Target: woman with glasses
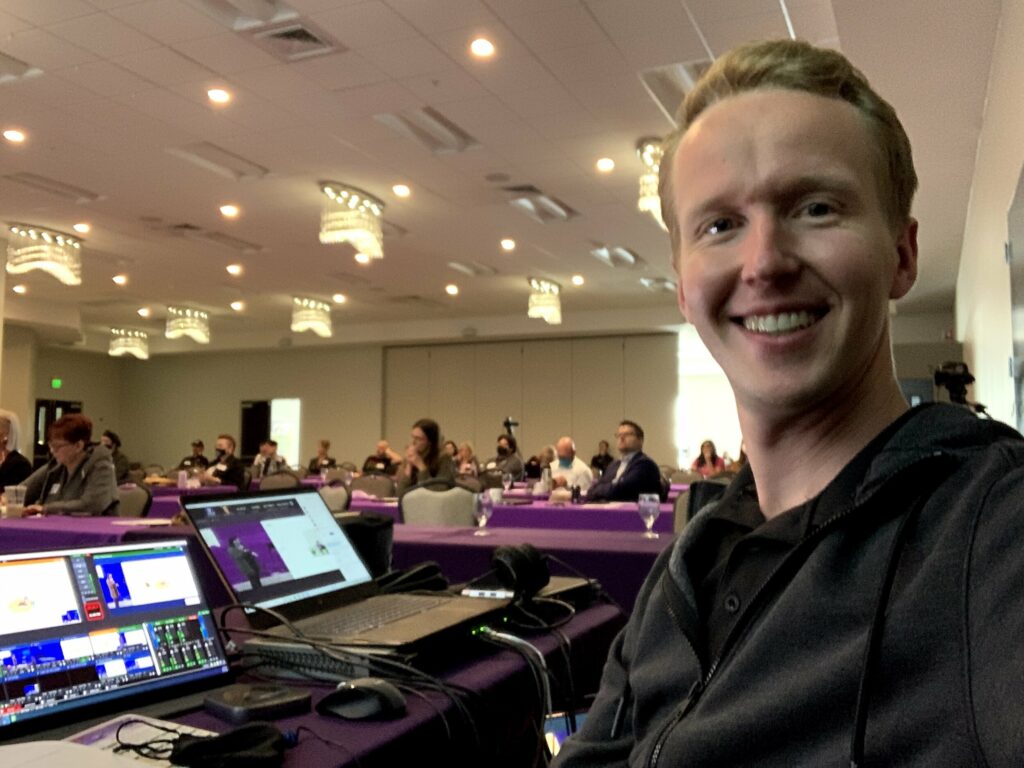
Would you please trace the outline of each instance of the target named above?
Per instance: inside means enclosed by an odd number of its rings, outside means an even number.
[[[31,475],[26,481],[25,514],[38,513],[60,515],[117,515],[118,501],[114,467],[109,449],[102,445],[92,443],[92,421],[83,414],[67,414],[51,424],[48,430],[48,445],[51,455],[50,461]]]

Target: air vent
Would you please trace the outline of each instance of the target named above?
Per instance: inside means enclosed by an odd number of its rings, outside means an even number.
[[[445,307],[445,305],[437,301],[425,298],[423,296],[411,294],[412,295],[389,296],[382,299],[385,303],[393,305],[400,305],[410,307],[414,307],[434,309],[440,309]]]
[[[297,17],[297,12],[281,0],[189,0],[192,4],[200,8],[223,25],[234,31],[250,31],[292,20]]]
[[[533,185],[524,185],[503,188],[511,194],[509,204],[518,209],[539,223],[546,224],[551,222],[566,221],[578,215],[576,211],[556,198],[547,195]]]
[[[603,263],[612,268],[624,269],[632,269],[644,263],[643,259],[633,251],[624,247],[618,246],[600,246],[591,250],[591,254]]]
[[[654,292],[664,292],[675,293],[677,287],[675,282],[664,278],[649,278],[645,277],[640,279],[641,285],[648,290]]]
[[[497,275],[497,270],[490,266],[476,261],[470,262],[450,261],[447,266],[452,269],[468,276],[479,277],[487,277]]]
[[[673,64],[644,70],[639,73],[639,78],[650,96],[672,125],[676,126],[676,113],[685,96],[712,64],[708,58],[689,62]]]
[[[440,112],[431,107],[427,106],[420,109],[409,109],[396,114],[386,113],[374,115],[375,119],[400,134],[415,141],[433,154],[447,154],[461,152],[469,148],[478,146],[479,142],[475,138]]]
[[[17,183],[48,194],[78,203],[88,203],[100,199],[100,195],[96,193],[40,175],[23,172],[5,175],[4,179]]]
[[[166,148],[167,153],[193,163],[205,169],[234,180],[253,179],[260,179],[268,173],[268,169],[249,160],[209,142],[200,142],[190,145]]]
[[[185,237],[189,239],[212,244],[245,254],[254,254],[262,251],[264,247],[224,234],[205,230],[191,223],[179,223],[167,227],[165,231],[171,234]]]
[[[0,84],[39,75],[43,71],[0,51]]]
[[[314,57],[344,51],[348,49],[307,21],[298,21],[268,29],[261,29],[252,34],[252,38],[255,43],[282,61],[291,62],[301,61]]]

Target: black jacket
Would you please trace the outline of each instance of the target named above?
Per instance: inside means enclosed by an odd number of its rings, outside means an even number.
[[[609,465],[600,478],[588,489],[586,501],[637,501],[639,494],[654,493],[662,495],[661,473],[656,463],[640,450],[629,462],[621,478],[616,483],[614,479],[622,459],[616,460]]]
[[[981,420],[954,405],[919,408],[876,456],[855,495],[801,542],[745,606],[719,657],[702,664],[695,650],[697,619],[695,593],[684,566],[688,546],[698,538],[707,513],[696,515],[672,548],[660,556],[639,597],[631,619],[609,654],[599,695],[579,734],[568,742],[556,760],[556,766],[853,766],[1019,766],[1024,760],[1021,702],[1024,698],[1024,564],[1020,542],[1024,533],[1024,439],[1003,424]],[[746,468],[719,503],[725,504],[749,475]]]

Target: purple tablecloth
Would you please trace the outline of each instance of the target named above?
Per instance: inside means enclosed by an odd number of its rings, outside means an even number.
[[[180,488],[175,485],[160,485],[156,486],[150,486],[151,495],[155,498],[169,496],[196,495],[206,494],[229,493],[233,493],[238,490],[236,486],[232,485],[212,485],[189,488]]]
[[[491,555],[497,546],[528,543],[566,563],[569,567],[553,561],[549,562],[551,573],[576,576],[573,569],[589,577],[597,579],[626,612],[631,612],[637,594],[655,559],[675,538],[670,534],[663,534],[657,539],[648,539],[638,532],[625,533],[615,532],[547,529],[494,529],[486,536],[474,536],[474,529],[399,525],[394,527],[393,566],[397,569],[428,560],[436,560],[444,573],[453,582],[468,581],[491,570]]]

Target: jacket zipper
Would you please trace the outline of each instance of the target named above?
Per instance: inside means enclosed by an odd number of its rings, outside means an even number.
[[[736,644],[742,633],[748,629],[750,621],[745,619],[750,616],[762,595],[778,574],[788,564],[792,554],[778,564],[753,595],[744,614],[726,637],[720,653],[712,662],[702,680],[698,680],[691,689],[686,699],[658,734],[648,762],[648,768],[656,768],[661,753],[670,731],[694,706],[711,681],[723,660]],[[899,475],[911,468],[944,455],[938,451],[924,457],[915,459],[899,467],[891,473],[887,480],[859,503],[831,517],[796,545],[794,552],[821,538],[840,522],[861,509],[869,503]],[[694,646],[689,637],[683,632],[684,637],[693,651]],[[672,577],[666,572],[666,577]]]

